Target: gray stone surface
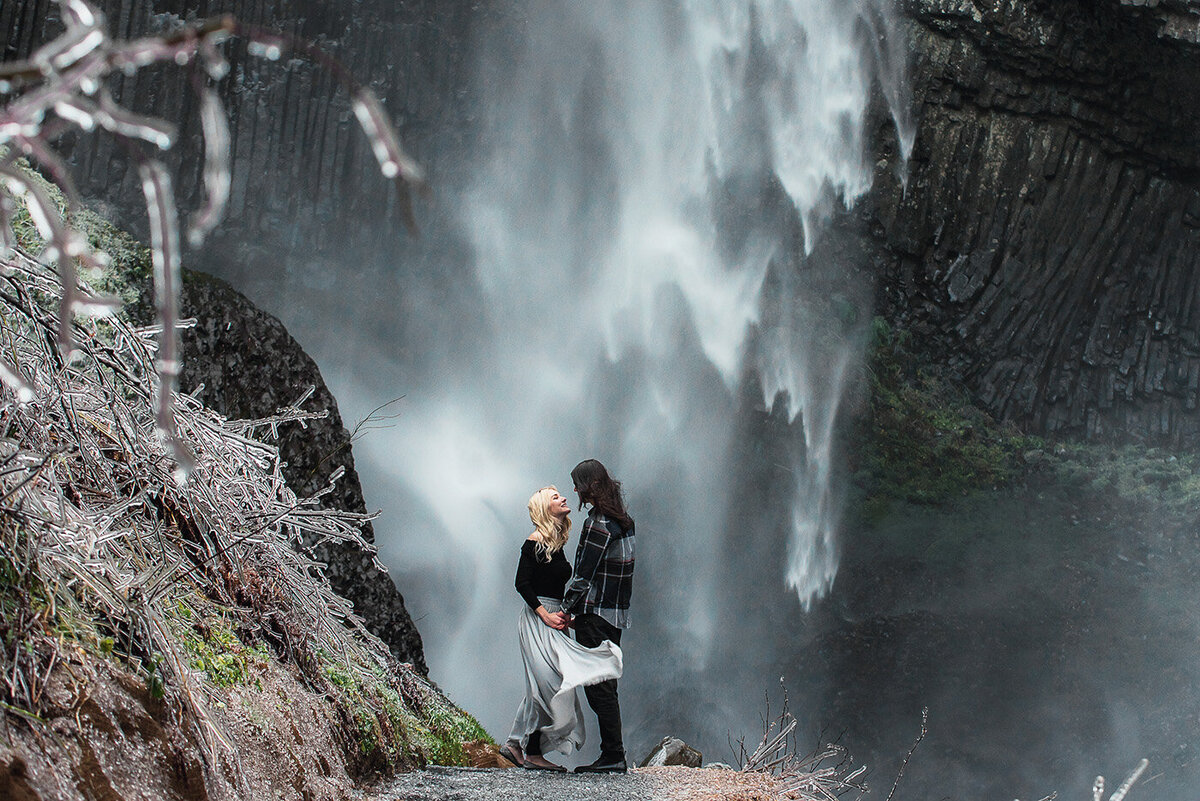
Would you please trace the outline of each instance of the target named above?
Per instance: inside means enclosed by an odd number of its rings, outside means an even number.
[[[700,767],[703,761],[701,752],[679,739],[671,736],[663,738],[639,764],[640,767],[669,766],[679,765],[696,768]]]
[[[781,797],[780,788],[772,778],[759,774],[722,770],[698,770],[689,768],[665,767],[633,770],[626,774],[587,774],[555,773],[514,769],[430,768],[404,775],[362,794],[363,801],[515,801],[713,801],[719,799],[759,799]]]
[[[533,801],[543,799],[582,801],[647,801],[659,797],[655,793],[657,784],[646,777],[634,773],[615,775],[556,773],[515,769],[431,768],[405,775],[364,798],[381,801],[455,801]]]
[[[1200,42],[1200,3],[1195,0],[1119,0],[1123,6],[1143,8],[1154,12],[1159,22],[1159,35],[1166,37],[1180,39],[1191,42]]]

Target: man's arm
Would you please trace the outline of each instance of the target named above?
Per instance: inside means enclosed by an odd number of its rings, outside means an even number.
[[[563,609],[572,614],[576,614],[576,607],[581,606],[591,587],[596,573],[609,546],[612,536],[607,527],[595,523],[590,517],[584,526],[577,549],[573,576],[566,589],[563,604]]]

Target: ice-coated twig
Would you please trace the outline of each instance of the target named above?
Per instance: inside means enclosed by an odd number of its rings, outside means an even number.
[[[16,367],[0,358],[0,381],[14,392],[19,403],[27,403],[33,399],[33,390],[19,373]]]
[[[323,567],[292,546],[296,542],[351,541],[373,555],[360,530],[372,516],[310,507],[284,484],[277,449],[244,436],[235,426],[186,395],[178,395],[173,413],[177,436],[196,456],[194,471],[187,485],[176,484],[169,448],[155,433],[158,426],[155,348],[121,317],[74,323],[79,358],[65,364],[56,358],[56,309],[63,290],[57,276],[44,265],[17,252],[6,265],[10,274],[0,279],[0,341],[5,355],[39,392],[21,405],[9,386],[0,386],[0,555],[24,575],[35,575],[53,593],[52,603],[80,607],[80,619],[107,621],[128,640],[121,648],[131,654],[161,654],[160,672],[199,734],[208,764],[236,763],[228,741],[210,715],[208,693],[161,610],[225,600],[224,614],[250,615],[242,624],[252,626],[256,605],[264,605],[308,637],[287,646],[340,655],[355,665],[374,665],[387,648],[365,635],[348,602],[334,595],[322,576]],[[39,623],[6,605],[0,609],[0,624],[22,635],[0,644],[0,700],[34,710],[58,659],[61,643]]]
[[[0,259],[7,259],[18,244],[13,229],[13,224],[16,212],[16,207],[11,198],[6,193],[0,193]]]
[[[142,140],[152,144],[162,150],[167,150],[173,145],[177,137],[177,129],[175,125],[153,117],[136,114],[125,109],[115,102],[106,89],[99,92],[99,104],[94,112],[97,124],[106,131],[125,138]]]
[[[27,176],[6,163],[0,163],[0,182],[16,195],[23,198],[31,219],[47,245],[41,257],[56,263],[63,288],[62,299],[59,310],[57,330],[57,340],[64,353],[70,354],[73,349],[70,324],[73,305],[77,302],[77,280],[73,257],[80,251],[78,235],[68,228],[55,203],[45,190]]]
[[[200,115],[205,143],[205,163],[203,177],[206,196],[205,203],[188,230],[188,242],[193,247],[199,247],[207,235],[217,224],[223,216],[229,195],[231,180],[230,157],[230,134],[224,108],[215,90],[211,87],[203,87],[197,91],[201,100]]]
[[[390,178],[399,177],[412,184],[418,184],[424,181],[423,173],[417,164],[402,149],[396,131],[387,118],[377,97],[369,88],[360,87],[352,101],[354,111],[371,145],[384,176]]]
[[[910,748],[903,761],[898,771],[896,778],[890,791],[885,801],[891,801],[902,777],[913,754],[923,740],[927,733],[927,729],[929,709],[926,707],[922,709],[922,721],[919,735]]]
[[[406,227],[416,232],[409,189],[427,190],[421,170],[401,146],[399,136],[375,94],[318,47],[299,38],[242,25],[229,15],[198,21],[162,35],[122,41],[108,35],[106,17],[88,0],[57,0],[66,29],[61,35],[37,49],[27,61],[0,64],[0,91],[12,97],[0,111],[0,147],[14,146],[44,167],[67,194],[67,215],[60,212],[40,188],[30,184],[6,159],[0,172],[0,180],[22,196],[47,246],[43,258],[57,264],[64,288],[57,335],[65,353],[72,353],[70,317],[79,310],[96,315],[112,312],[112,301],[81,295],[76,286],[76,260],[87,266],[104,266],[103,256],[91,252],[67,221],[77,201],[68,173],[48,146],[66,127],[104,131],[128,145],[138,163],[150,218],[157,280],[166,277],[170,287],[155,286],[159,313],[177,303],[178,285],[178,235],[169,175],[141,146],[144,141],[163,151],[173,146],[178,136],[176,125],[166,120],[136,114],[117,103],[103,82],[114,72],[132,73],[154,63],[199,64],[191,87],[198,98],[205,145],[204,204],[191,218],[187,231],[188,245],[198,247],[223,217],[230,191],[230,135],[226,113],[214,88],[203,83],[204,77],[216,81],[228,73],[228,65],[216,46],[235,34],[249,40],[251,52],[276,60],[286,51],[295,51],[312,59],[328,70],[347,91],[356,115],[384,175],[396,180],[399,205]],[[159,423],[173,447],[182,479],[192,459],[171,432],[170,405],[174,402],[170,370],[178,368],[174,321],[161,321]],[[9,253],[16,243],[12,233],[13,207],[6,199],[0,199],[0,252]],[[164,302],[163,291],[176,299]]]
[[[772,718],[768,695],[763,719],[763,734],[758,746],[751,753],[746,750],[744,738],[738,741],[735,756],[743,771],[759,772],[776,776],[782,789],[781,797],[807,801],[836,801],[853,792],[855,798],[861,798],[869,789],[860,780],[866,770],[865,766],[850,769],[852,760],[841,745],[830,744],[806,754],[800,752],[796,735],[798,720],[790,713],[788,693],[784,686],[782,710]]]
[[[156,361],[158,380],[156,400],[156,420],[159,431],[169,442],[177,464],[176,479],[185,480],[194,463],[193,455],[180,439],[176,429],[173,400],[180,368],[179,362],[178,303],[181,274],[178,238],[177,214],[169,175],[160,162],[148,159],[138,167],[149,217],[152,246],[156,311],[163,329]]]
[[[1112,795],[1109,801],[1123,801],[1134,783],[1140,778],[1147,768],[1149,763],[1147,758],[1143,758],[1131,773]]]

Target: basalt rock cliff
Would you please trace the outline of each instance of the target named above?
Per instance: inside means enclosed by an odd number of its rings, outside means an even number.
[[[878,306],[889,320],[908,330],[928,361],[943,365],[986,410],[1031,432],[1192,448],[1200,441],[1200,114],[1200,53],[1194,42],[1200,17],[1193,2],[910,0],[904,4],[913,51],[912,94],[919,128],[911,161],[903,168],[885,151],[870,201],[884,249]],[[906,184],[894,176],[906,169]]]
[[[880,312],[919,339],[929,359],[945,366],[987,411],[1033,432],[1188,447],[1200,441],[1200,282],[1195,279],[1200,240],[1200,46],[1200,5],[1192,0],[904,0],[917,134],[912,160],[902,164],[887,136],[881,136],[879,181],[861,208],[877,225]],[[302,60],[264,61],[238,45],[230,48],[231,74],[220,84],[234,128],[234,182],[229,221],[213,240],[214,247],[193,262],[249,292],[283,276],[309,287],[329,284],[328,262],[391,246],[399,228],[395,197],[379,179],[368,147],[355,128],[347,97],[328,73]],[[473,134],[467,92],[471,37],[489,26],[493,4],[425,1],[304,4],[290,0],[223,4],[108,0],[102,4],[119,36],[137,36],[183,20],[229,10],[247,23],[312,39],[380,93],[409,147],[431,169],[435,187]],[[172,154],[184,202],[199,200],[200,150],[184,71],[164,70],[124,79],[115,91],[143,111],[184,122],[185,142]],[[93,198],[127,207],[138,199],[133,171],[110,140],[88,136],[67,143],[82,186]],[[7,58],[21,56],[58,30],[57,7],[48,0],[31,0],[0,7]]]
[[[380,176],[378,165],[355,119],[349,97],[330,69],[289,52],[276,62],[252,52],[242,37],[223,47],[231,70],[217,85],[229,116],[233,165],[227,217],[189,264],[228,280],[255,299],[281,281],[328,286],[328,265],[395,248],[404,228],[396,194]],[[440,174],[454,161],[428,157],[435,146],[443,153],[467,135],[466,112],[461,105],[471,30],[487,23],[487,4],[460,0],[264,0],[93,0],[106,15],[113,35],[128,39],[162,32],[186,22],[225,14],[266,35],[283,33],[312,43],[380,96],[406,147],[428,172],[431,185],[441,186]],[[190,70],[167,66],[117,78],[111,87],[115,98],[140,112],[180,124],[180,141],[162,156],[172,171],[181,208],[196,208],[202,201],[203,144]],[[144,215],[136,168],[120,143],[104,135],[64,136],[59,152],[72,166],[78,187],[94,203],[114,207],[110,216],[143,235]],[[0,60],[22,58],[62,31],[61,14],[53,0],[18,0],[0,5]]]

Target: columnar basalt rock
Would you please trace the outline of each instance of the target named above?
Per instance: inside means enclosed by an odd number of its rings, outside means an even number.
[[[1161,36],[1185,40],[1192,42],[1200,42],[1200,3],[1195,0],[1120,0],[1122,5],[1156,10],[1159,23],[1159,32]]]
[[[286,51],[277,62],[250,52],[244,39],[235,39],[223,47],[231,71],[216,85],[231,118],[232,184],[226,219],[189,263],[221,275],[249,293],[256,282],[319,281],[325,264],[346,257],[351,246],[359,253],[394,249],[404,229],[396,199],[354,117],[348,94],[328,67]],[[462,109],[454,101],[463,86],[471,27],[486,16],[486,3],[467,0],[229,0],[91,0],[106,14],[113,35],[132,39],[174,28],[186,21],[230,13],[242,24],[268,34],[278,32],[310,41],[377,93],[411,155],[428,168],[430,147],[446,148],[460,134]],[[126,106],[180,125],[180,140],[162,159],[171,167],[182,209],[197,208],[202,201],[203,148],[191,67],[166,66],[119,78],[112,86],[115,97]],[[141,226],[141,192],[136,166],[121,144],[102,134],[64,137],[60,151],[73,168],[80,190],[93,201],[107,202],[123,213],[111,215]],[[58,6],[51,0],[0,3],[0,36],[6,44],[1,59],[22,58],[63,30]],[[283,253],[305,253],[305,259],[285,259]]]
[[[894,178],[895,157],[884,151],[870,211],[886,244],[879,305],[884,314],[915,334],[914,341],[930,360],[943,364],[994,414],[1036,432],[1184,446],[1200,442],[1200,88],[1200,48],[1159,34],[1163,8],[1136,8],[1114,2],[909,0],[906,5],[914,50],[913,89],[919,129],[906,187]]]

